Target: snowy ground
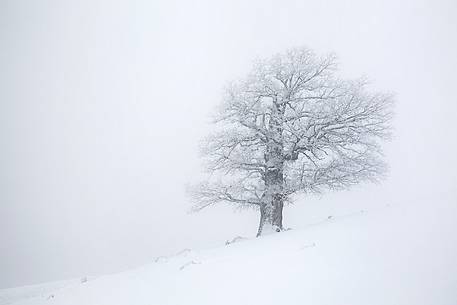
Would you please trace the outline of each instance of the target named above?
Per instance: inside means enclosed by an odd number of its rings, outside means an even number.
[[[198,251],[186,249],[173,256],[157,258],[146,266],[117,274],[104,276],[84,282],[79,280],[0,290],[0,304],[31,305],[83,305],[87,304],[102,305],[181,305],[185,304],[206,305],[300,304],[357,305],[457,305],[457,216],[452,205],[439,204],[419,205],[408,204],[395,206],[387,205],[380,209],[365,211],[354,211],[345,215],[335,215],[297,229],[256,239],[244,240],[214,249]]]
[[[65,281],[60,281],[41,284],[37,285],[33,285],[7,289],[0,290],[0,305],[6,305],[14,303],[20,300],[22,300],[37,297],[49,297],[52,293],[61,289],[68,286],[77,284],[81,282],[81,280],[63,280]]]

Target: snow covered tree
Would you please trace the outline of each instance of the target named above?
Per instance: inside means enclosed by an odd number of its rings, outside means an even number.
[[[194,209],[199,210],[219,202],[233,203],[241,207],[251,207],[261,211],[257,237],[268,231],[283,231],[283,206],[292,201],[291,196],[296,193],[319,193],[331,189],[345,189],[355,184],[366,181],[377,181],[385,171],[386,166],[382,159],[381,141],[390,137],[390,123],[392,116],[392,97],[386,93],[370,92],[366,80],[342,80],[336,74],[337,67],[335,55],[319,56],[307,48],[296,48],[268,59],[256,61],[251,73],[244,79],[230,83],[226,88],[223,101],[215,116],[214,131],[203,143],[202,151],[209,174],[206,181],[193,187],[191,193],[195,203]]]

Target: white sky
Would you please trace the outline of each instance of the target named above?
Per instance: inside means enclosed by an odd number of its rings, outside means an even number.
[[[197,154],[198,141],[207,131],[210,111],[218,103],[224,82],[245,75],[253,59],[270,55],[290,47],[305,45],[319,52],[336,52],[340,59],[342,73],[349,77],[367,75],[379,89],[397,93],[395,139],[385,147],[391,170],[390,176],[382,185],[357,187],[351,191],[317,198],[304,198],[285,213],[285,226],[297,227],[327,214],[362,208],[369,209],[381,204],[410,204],[413,213],[415,204],[448,204],[457,206],[457,140],[455,122],[457,118],[457,4],[454,0],[312,1],[116,1],[0,1],[0,6],[0,288],[116,271],[149,262],[154,256],[170,254],[186,247],[211,247],[237,235],[255,235],[258,218],[254,212],[235,213],[228,207],[213,208],[199,214],[187,215],[190,205],[185,193],[185,184],[196,180],[200,169]]]

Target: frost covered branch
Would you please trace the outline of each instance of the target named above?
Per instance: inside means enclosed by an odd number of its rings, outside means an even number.
[[[223,101],[216,114],[214,130],[201,145],[208,175],[208,180],[193,188],[192,197],[196,203],[195,211],[219,202],[226,202],[245,207],[255,207],[260,209],[261,217],[258,234],[262,233],[263,227],[267,224],[275,230],[282,230],[282,209],[285,201],[290,200],[291,195],[298,192],[308,193],[315,192],[321,193],[328,189],[344,189],[364,181],[375,182],[385,173],[386,167],[382,157],[381,142],[390,138],[393,100],[392,95],[370,91],[369,85],[364,79],[354,80],[343,80],[336,76],[337,67],[335,54],[319,57],[307,48],[297,48],[256,63],[252,71],[246,78],[229,84],[226,88]]]

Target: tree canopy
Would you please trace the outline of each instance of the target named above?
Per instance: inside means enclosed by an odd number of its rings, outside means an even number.
[[[330,189],[343,189],[364,181],[378,181],[386,171],[381,148],[382,140],[390,138],[393,100],[392,95],[379,92],[371,92],[366,79],[344,80],[337,76],[337,65],[335,55],[318,56],[308,48],[295,48],[267,59],[256,61],[250,74],[243,79],[229,83],[225,90],[222,102],[216,113],[213,132],[202,142],[202,152],[209,178],[193,188],[192,196],[195,201],[194,209],[198,210],[219,202],[227,202],[242,207],[258,208],[261,212],[260,235],[266,222],[277,231],[282,230],[282,207],[285,202],[290,202],[291,195],[298,192],[309,193],[320,193]]]

